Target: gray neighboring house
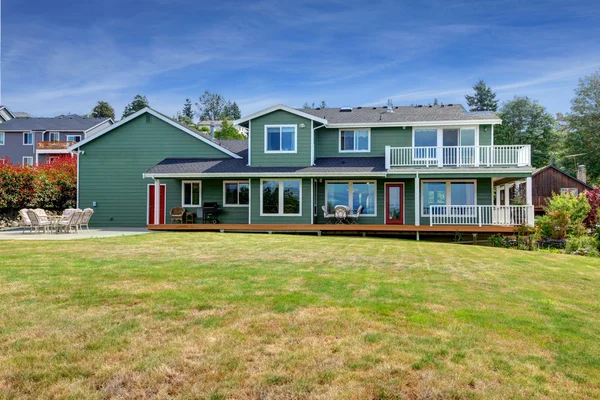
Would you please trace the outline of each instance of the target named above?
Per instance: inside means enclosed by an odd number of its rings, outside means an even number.
[[[54,157],[69,154],[68,147],[95,134],[113,124],[112,118],[86,118],[76,115],[69,115],[52,118],[13,118],[0,123],[0,162],[11,162],[15,164],[27,164],[32,165],[51,161]],[[2,109],[0,109],[0,118],[2,118]]]
[[[0,123],[8,121],[12,119],[17,118],[17,116],[9,110],[6,106],[2,105],[0,105]]]

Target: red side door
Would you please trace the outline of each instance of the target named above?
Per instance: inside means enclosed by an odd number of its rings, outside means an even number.
[[[403,194],[404,184],[386,184],[386,224],[404,224],[404,192]]]
[[[148,224],[155,224],[155,185],[150,184],[152,185],[148,185],[148,220]],[[159,224],[165,224],[165,205],[166,185],[160,185],[160,203]]]

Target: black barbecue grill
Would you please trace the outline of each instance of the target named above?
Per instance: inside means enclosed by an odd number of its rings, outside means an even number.
[[[217,202],[204,202],[202,207],[203,217],[203,223],[211,222],[215,224],[219,223],[218,215],[222,210],[219,206]]]

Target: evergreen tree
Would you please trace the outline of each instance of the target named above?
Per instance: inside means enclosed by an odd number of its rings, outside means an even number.
[[[132,102],[127,105],[126,106],[123,113],[122,118],[122,119],[127,117],[132,114],[146,107],[149,107],[149,103],[146,97],[147,96],[142,96],[138,94],[134,98]]]
[[[487,86],[483,80],[479,80],[473,87],[475,94],[472,96],[466,94],[465,98],[470,109],[470,111],[497,111],[498,107],[498,100],[496,99],[496,95],[491,88]]]
[[[225,106],[223,112],[222,119],[228,119],[235,120],[241,118],[241,112],[239,108],[239,107],[235,101],[233,102],[229,101]]]
[[[115,119],[115,115],[113,107],[107,102],[102,101],[98,101],[97,105],[93,108],[91,115],[92,118],[110,118],[114,120]]]
[[[182,115],[190,119],[193,119],[195,113],[194,112],[192,109],[192,103],[190,99],[188,98],[187,97],[182,110]]]
[[[226,119],[224,119],[221,124],[221,128],[222,129],[215,131],[215,138],[221,140],[239,140],[246,139],[246,137],[239,133],[232,123]]]

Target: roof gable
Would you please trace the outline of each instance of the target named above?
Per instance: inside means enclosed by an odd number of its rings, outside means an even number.
[[[533,170],[532,177],[534,177],[541,174],[549,169],[552,169],[569,178],[577,182],[582,185],[586,186],[590,189],[594,189],[592,186],[574,177],[562,170],[551,164],[544,167]]]
[[[132,120],[133,120],[147,113],[159,119],[180,130],[228,155],[233,158],[240,159],[242,157],[234,152],[212,141],[211,139],[204,136],[199,132],[193,130],[150,108],[147,107],[127,117],[99,132],[89,137],[82,141],[75,144],[68,149],[69,151],[73,151],[85,144],[90,142],[108,133]]]
[[[249,115],[245,116],[240,119],[233,121],[234,125],[239,125],[246,122],[264,115],[269,114],[275,111],[282,110],[292,114],[300,116],[323,124],[327,124],[327,120],[303,111],[286,106],[282,104],[279,104],[268,108]]]

